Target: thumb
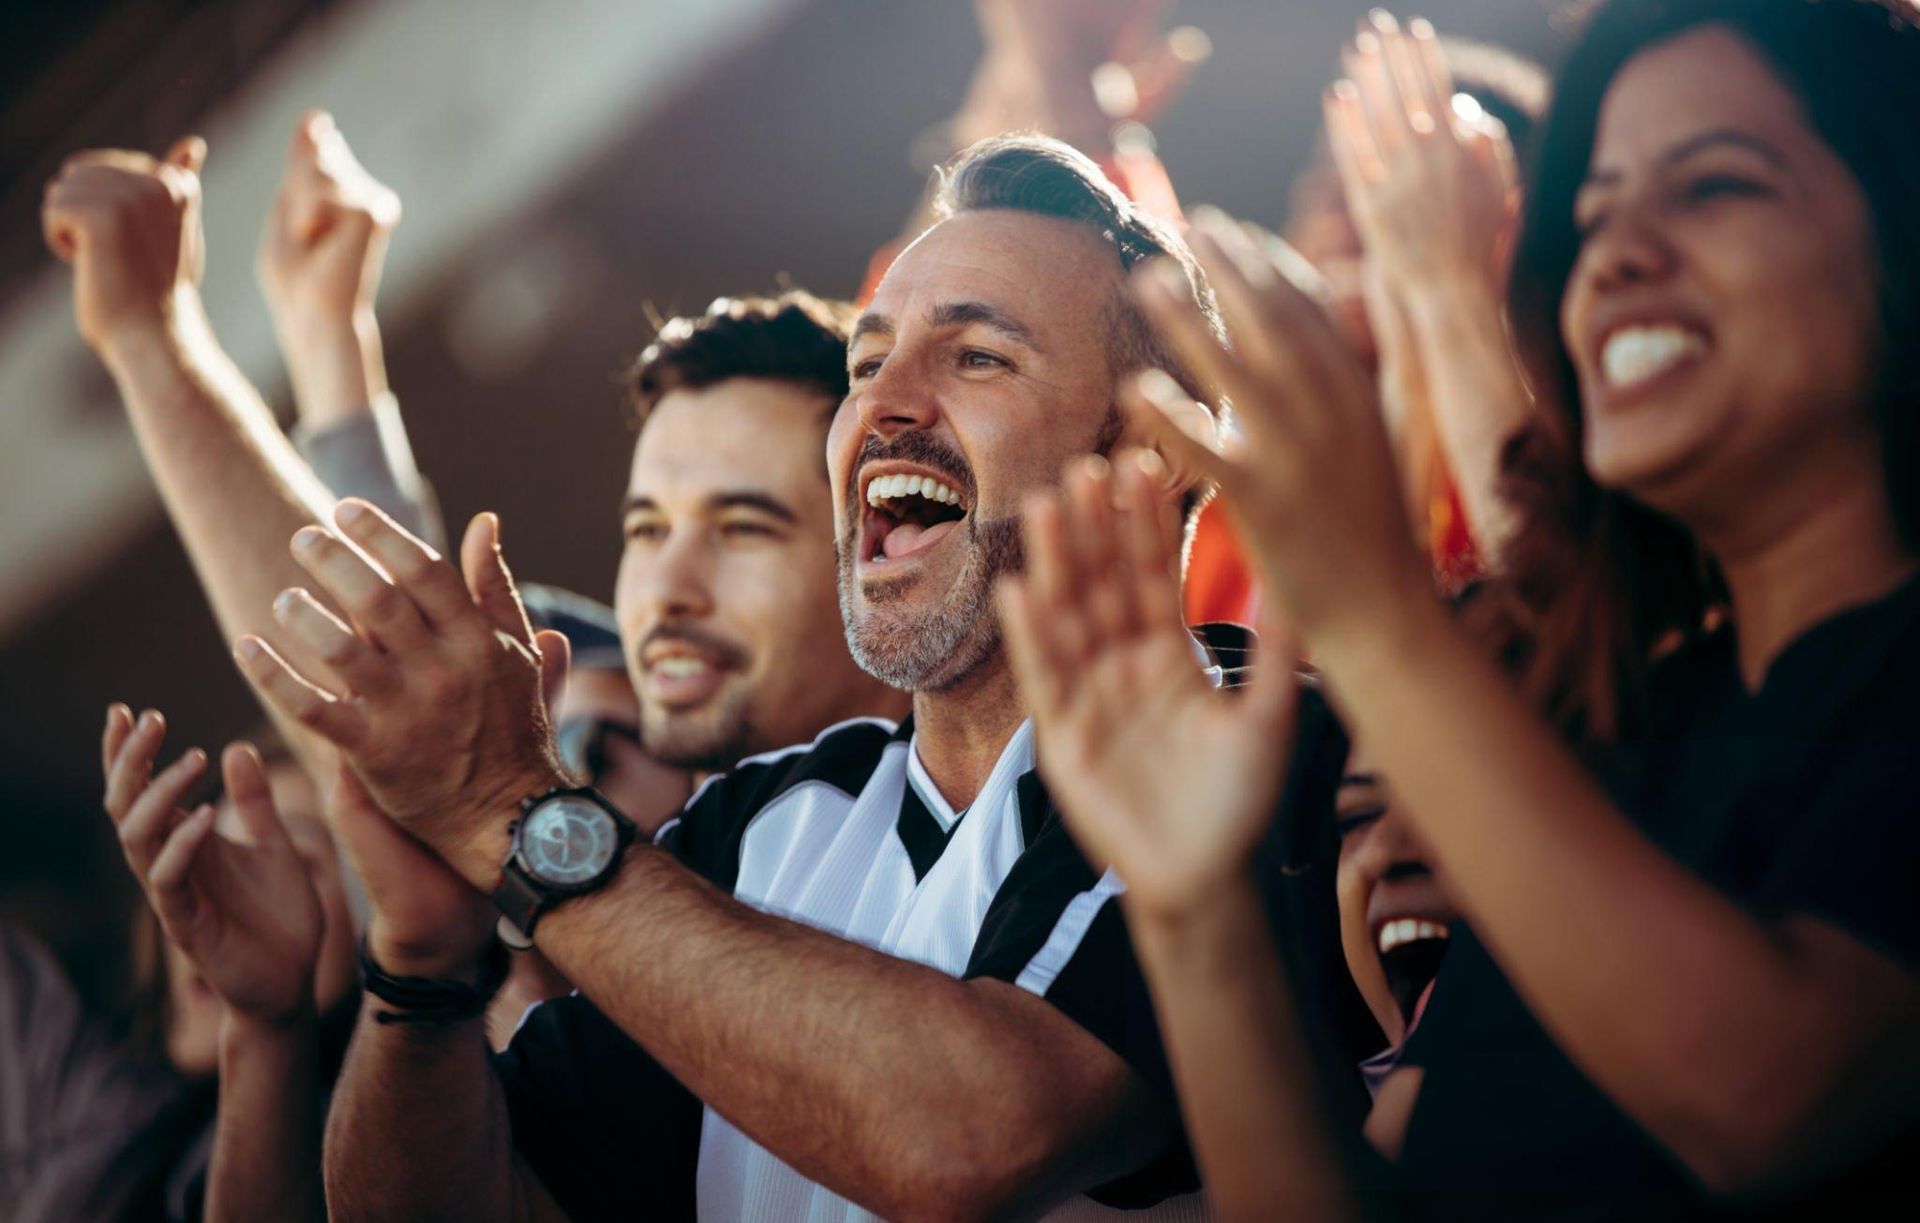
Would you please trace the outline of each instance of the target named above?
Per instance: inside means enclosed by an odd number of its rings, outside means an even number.
[[[484,512],[475,516],[469,525],[461,545],[462,567],[471,597],[495,629],[523,646],[533,647],[533,634],[499,544],[499,519],[493,512]]]
[[[222,767],[226,791],[233,803],[242,828],[254,845],[290,848],[290,841],[277,811],[263,761],[252,744],[237,742],[229,745],[222,755]]]
[[[198,174],[203,167],[207,153],[207,142],[199,135],[189,135],[175,142],[163,159],[168,164]]]
[[[541,630],[534,636],[541,663],[541,696],[550,716],[554,705],[560,696],[568,675],[570,666],[570,640],[562,633],[555,630]]]

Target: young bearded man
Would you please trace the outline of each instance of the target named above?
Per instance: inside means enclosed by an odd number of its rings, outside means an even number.
[[[598,773],[616,793],[669,764],[699,776],[859,715],[902,716],[909,700],[858,669],[843,643],[832,576],[833,520],[822,454],[825,433],[845,390],[846,309],[794,292],[777,299],[720,300],[703,317],[669,322],[635,365],[629,383],[641,424],[624,513],[626,538],[616,596],[624,650],[639,701],[638,743],[589,744],[622,761],[644,752],[640,765]],[[184,140],[163,162],[127,151],[76,154],[49,189],[44,224],[50,246],[75,266],[76,316],[82,335],[113,372],[171,513],[227,631],[267,627],[273,594],[305,578],[286,551],[286,534],[330,514],[333,501],[214,341],[198,299],[200,142]],[[370,309],[379,267],[373,225],[333,223],[302,256],[297,301],[322,307],[284,332],[303,346],[289,353],[305,408],[314,386],[350,383],[365,370],[385,381]],[[291,739],[314,775],[334,783],[331,809],[350,853],[370,865],[378,926],[381,891],[464,930],[494,922],[486,903],[372,813],[326,743],[294,726]],[[335,330],[348,339],[330,365],[327,339]],[[436,871],[451,885],[434,908]],[[316,128],[304,119],[295,146]],[[664,795],[671,812],[686,795]],[[353,385],[334,398],[363,396]]]
[[[1121,296],[1128,265],[1185,249],[1105,183],[1091,163],[1051,141],[1017,138],[977,149],[952,175],[947,218],[897,259],[857,328],[849,359],[853,385],[829,438],[847,639],[866,668],[915,694],[911,723],[841,726],[807,747],[748,761],[703,789],[656,846],[631,845],[623,820],[566,786],[552,765],[539,698],[542,644],[526,631],[487,516],[476,520],[463,546],[468,582],[361,504],[342,505],[337,528],[392,576],[389,583],[328,531],[302,530],[293,549],[365,636],[298,599],[285,602],[287,637],[329,664],[309,673],[349,700],[302,680],[257,638],[242,639],[237,654],[270,702],[336,743],[389,817],[525,926],[582,997],[542,1007],[495,1074],[470,1024],[366,1023],[346,1067],[330,1125],[329,1182],[335,1209],[510,1218],[551,1193],[575,1217],[631,1213],[667,1188],[643,1161],[660,1135],[662,1068],[703,1102],[697,1193],[703,1218],[1099,1214],[1085,1194],[1136,1206],[1180,1190],[1178,1123],[1148,1005],[1112,898],[1121,885],[1079,857],[1032,777],[1032,746],[988,598],[995,575],[1019,563],[1013,525],[1022,498],[1056,485],[1065,464],[1119,443],[1116,381],[1142,365],[1169,367]],[[380,924],[370,943],[379,968],[451,986],[480,979],[486,942]],[[1199,1212],[1191,1197],[1162,1201],[1163,1216]],[[1192,489],[1170,478],[1168,508]]]

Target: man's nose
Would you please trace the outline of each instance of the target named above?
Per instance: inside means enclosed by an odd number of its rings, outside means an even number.
[[[913,429],[930,429],[940,418],[938,403],[923,363],[901,354],[890,357],[858,393],[859,418],[864,431],[888,439]]]
[[[712,582],[713,557],[706,532],[682,531],[672,534],[655,555],[643,584],[646,600],[659,618],[701,616],[713,611]]]

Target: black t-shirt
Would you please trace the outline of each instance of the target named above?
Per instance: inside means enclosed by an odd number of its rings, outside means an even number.
[[[1875,603],[1844,612],[1803,633],[1778,657],[1757,694],[1743,687],[1730,630],[1702,641],[1664,662],[1654,680],[1656,702],[1649,732],[1609,752],[1600,769],[1613,798],[1674,858],[1763,919],[1799,913],[1823,920],[1912,969],[1920,963],[1920,700],[1920,581]],[[1696,1182],[1571,1063],[1534,1019],[1482,944],[1460,926],[1404,1060],[1426,1071],[1399,1162],[1409,1216],[1596,1219],[1696,1217],[1711,1211]],[[1824,1217],[1876,1217],[1888,1193],[1888,1156],[1815,1195]],[[1910,1152],[1911,1134],[1895,1146]]]

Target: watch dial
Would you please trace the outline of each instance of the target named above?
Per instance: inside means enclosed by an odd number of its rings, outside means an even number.
[[[565,887],[590,882],[611,860],[617,844],[614,821],[605,811],[587,799],[564,796],[541,803],[527,819],[521,838],[522,855],[530,872],[543,882]]]

